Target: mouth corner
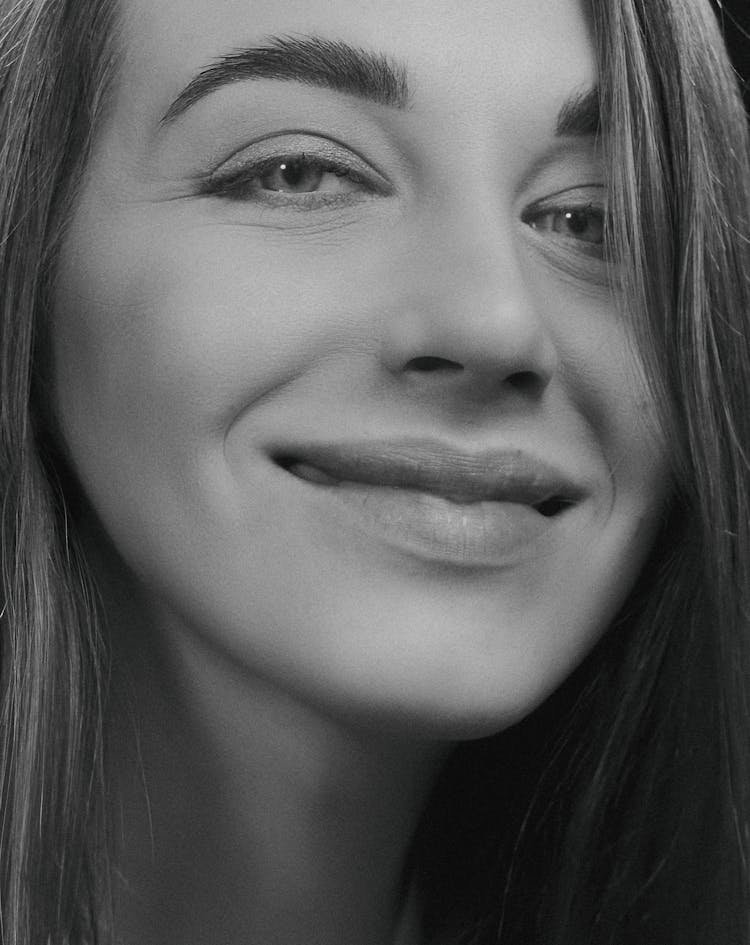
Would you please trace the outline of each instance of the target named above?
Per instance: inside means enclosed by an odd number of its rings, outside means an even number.
[[[574,506],[577,502],[570,498],[559,495],[555,495],[541,501],[532,505],[535,511],[547,518],[554,518]]]
[[[271,453],[270,458],[273,463],[280,468],[288,472],[290,468],[296,461],[294,457],[290,454],[284,453]]]
[[[311,465],[298,457],[290,454],[278,454],[271,456],[272,461],[281,469],[298,479],[320,485],[337,485],[339,480],[316,466]]]

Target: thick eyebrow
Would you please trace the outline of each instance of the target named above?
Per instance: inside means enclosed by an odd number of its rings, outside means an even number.
[[[283,36],[270,38],[264,45],[239,49],[219,58],[193,78],[172,103],[161,120],[162,125],[170,123],[207,95],[228,84],[246,80],[269,79],[295,82],[333,90],[396,108],[406,108],[410,97],[405,67],[384,55],[354,47],[344,42],[327,40],[312,36]]]
[[[566,101],[561,108],[557,118],[555,133],[557,137],[576,137],[599,136],[602,128],[602,120],[600,94],[599,88],[595,86],[586,91],[575,94]]]

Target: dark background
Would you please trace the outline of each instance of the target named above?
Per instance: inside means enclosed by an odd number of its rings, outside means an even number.
[[[719,0],[715,3],[719,20],[722,25],[728,48],[740,77],[744,93],[746,108],[750,115],[750,0]]]

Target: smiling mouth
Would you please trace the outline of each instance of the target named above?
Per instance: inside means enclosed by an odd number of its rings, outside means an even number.
[[[305,446],[273,456],[276,464],[298,479],[314,485],[332,488],[353,488],[401,490],[438,497],[461,507],[482,503],[511,503],[525,506],[547,518],[554,518],[579,502],[584,495],[581,487],[552,465],[520,450],[471,453],[422,440],[402,442],[371,442]]]
[[[472,453],[429,440],[381,441],[366,440],[352,443],[314,444],[282,450],[271,455],[276,465],[319,497],[327,517],[346,522],[391,546],[426,559],[463,566],[503,566],[530,558],[541,540],[556,540],[558,523],[587,497],[585,491],[571,476],[526,451],[516,448]]]
[[[316,485],[334,487],[359,485],[383,488],[406,490],[438,496],[456,505],[468,505],[484,502],[508,502],[527,506],[545,517],[554,517],[575,504],[575,499],[557,491],[556,487],[525,483],[521,486],[518,482],[487,486],[471,477],[466,478],[464,469],[459,481],[451,481],[452,477],[440,474],[435,482],[434,469],[431,475],[412,467],[405,470],[388,469],[389,475],[368,475],[366,470],[346,471],[340,469],[333,473],[320,466],[288,456],[277,458],[278,465],[297,478]]]

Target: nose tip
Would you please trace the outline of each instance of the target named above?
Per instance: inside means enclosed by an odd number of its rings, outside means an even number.
[[[386,333],[383,355],[385,365],[391,373],[421,389],[448,388],[475,396],[488,397],[508,390],[530,398],[540,398],[556,373],[558,359],[556,349],[542,318],[522,285],[500,288],[486,283],[479,292],[475,287],[458,298],[455,289],[436,300],[434,290],[430,292],[430,300],[413,301],[410,309],[392,321]]]
[[[486,397],[509,391],[529,397],[541,397],[557,371],[558,353],[547,323],[547,309],[533,283],[534,273],[526,269],[515,242],[518,235],[465,212],[461,219],[443,220],[441,226],[426,227],[418,239],[409,240],[410,251],[403,254],[388,291],[390,316],[386,318],[382,347],[383,364],[394,375],[419,390],[448,389],[467,395]]]

